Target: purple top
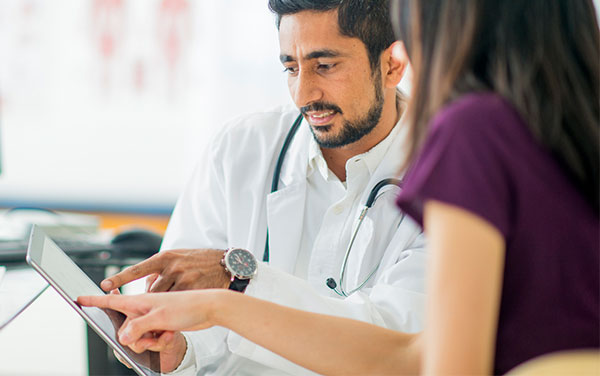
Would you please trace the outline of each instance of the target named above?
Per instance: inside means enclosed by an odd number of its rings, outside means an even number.
[[[598,214],[579,192],[548,150],[535,141],[522,119],[511,105],[493,93],[466,95],[443,109],[432,121],[430,135],[417,162],[405,178],[403,191],[398,199],[398,206],[422,225],[423,202],[432,199],[461,207],[481,217],[499,230],[506,241],[505,265],[495,353],[494,374],[502,374],[521,363],[539,355],[563,349],[600,347],[600,224]]]

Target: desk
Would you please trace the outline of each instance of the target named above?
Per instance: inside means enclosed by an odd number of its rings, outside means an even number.
[[[75,376],[86,375],[134,375],[136,374],[117,363],[105,344],[85,323],[79,316],[53,289],[49,288],[35,302],[10,324],[0,332],[0,374],[37,375],[71,375]],[[100,216],[101,229],[118,232],[128,227],[143,227],[163,234],[168,221],[168,216],[162,216],[113,213],[86,213]],[[104,265],[84,266],[86,272],[96,283],[103,279],[107,271]]]
[[[30,305],[48,286],[45,280],[31,268],[26,265],[21,267],[13,267],[1,271],[5,274],[0,277],[0,330],[11,322],[11,320]]]

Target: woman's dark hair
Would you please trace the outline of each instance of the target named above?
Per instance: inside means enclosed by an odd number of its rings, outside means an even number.
[[[323,12],[338,9],[338,23],[341,34],[346,36],[360,39],[366,46],[372,71],[379,67],[381,53],[395,42],[395,35],[391,24],[389,10],[389,0],[269,0],[269,7],[276,16],[276,24],[278,29],[283,16],[309,10]]]
[[[570,175],[575,183],[598,211],[599,198],[600,52],[599,30],[593,0],[393,0],[391,15],[399,39],[404,41],[415,71],[409,116],[412,135],[410,158],[414,158],[428,133],[428,125],[432,117],[442,106],[468,92],[479,91],[493,91],[504,97],[518,110],[536,139],[549,149]]]

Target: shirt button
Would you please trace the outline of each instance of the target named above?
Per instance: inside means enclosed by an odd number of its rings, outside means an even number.
[[[333,213],[337,215],[338,215],[342,213],[343,213],[344,209],[344,208],[342,205],[338,205],[333,208]]]

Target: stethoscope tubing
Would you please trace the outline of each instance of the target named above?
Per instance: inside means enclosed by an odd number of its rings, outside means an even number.
[[[283,162],[287,153],[287,151],[303,119],[302,113],[296,119],[293,124],[288,133],[285,139],[278,157],[272,179],[271,189],[271,193],[275,193],[278,189],[278,185]],[[269,252],[270,252],[269,245],[269,233],[267,228],[265,247],[263,255],[263,262],[269,262],[270,257]]]
[[[332,287],[336,281],[330,278],[326,283],[328,287],[329,287],[340,296],[346,297],[362,289],[373,276],[379,268],[381,260],[377,263],[376,267],[372,270],[364,281],[355,288],[350,291],[345,291],[344,284],[345,276],[350,253],[361,226],[369,210],[379,196],[378,195],[379,191],[384,187],[388,185],[393,185],[401,188],[402,181],[400,179],[388,178],[382,180],[375,185],[371,191],[365,205],[361,211],[357,225],[353,232],[351,239],[345,253],[339,279],[339,285],[335,283],[336,287]],[[403,221],[405,215],[402,215],[399,224]]]
[[[350,253],[359,230],[368,211],[372,206],[378,197],[379,190],[387,185],[394,185],[400,187],[402,183],[400,179],[390,178],[386,178],[377,183],[372,189],[365,204],[360,214],[358,223],[353,233],[350,241],[345,253],[340,273],[339,282],[339,287],[333,278],[328,278],[325,284],[340,296],[346,297],[363,288],[376,272],[381,264],[381,259],[377,265],[369,274],[365,280],[355,288],[348,292],[344,289],[343,285]],[[302,113],[295,120],[286,137],[280,151],[272,178],[271,187],[271,194],[277,191],[282,167],[288,149],[303,119]],[[265,247],[263,255],[263,262],[269,262],[270,256],[269,251],[269,233],[267,228]],[[404,215],[399,222],[402,222]]]

